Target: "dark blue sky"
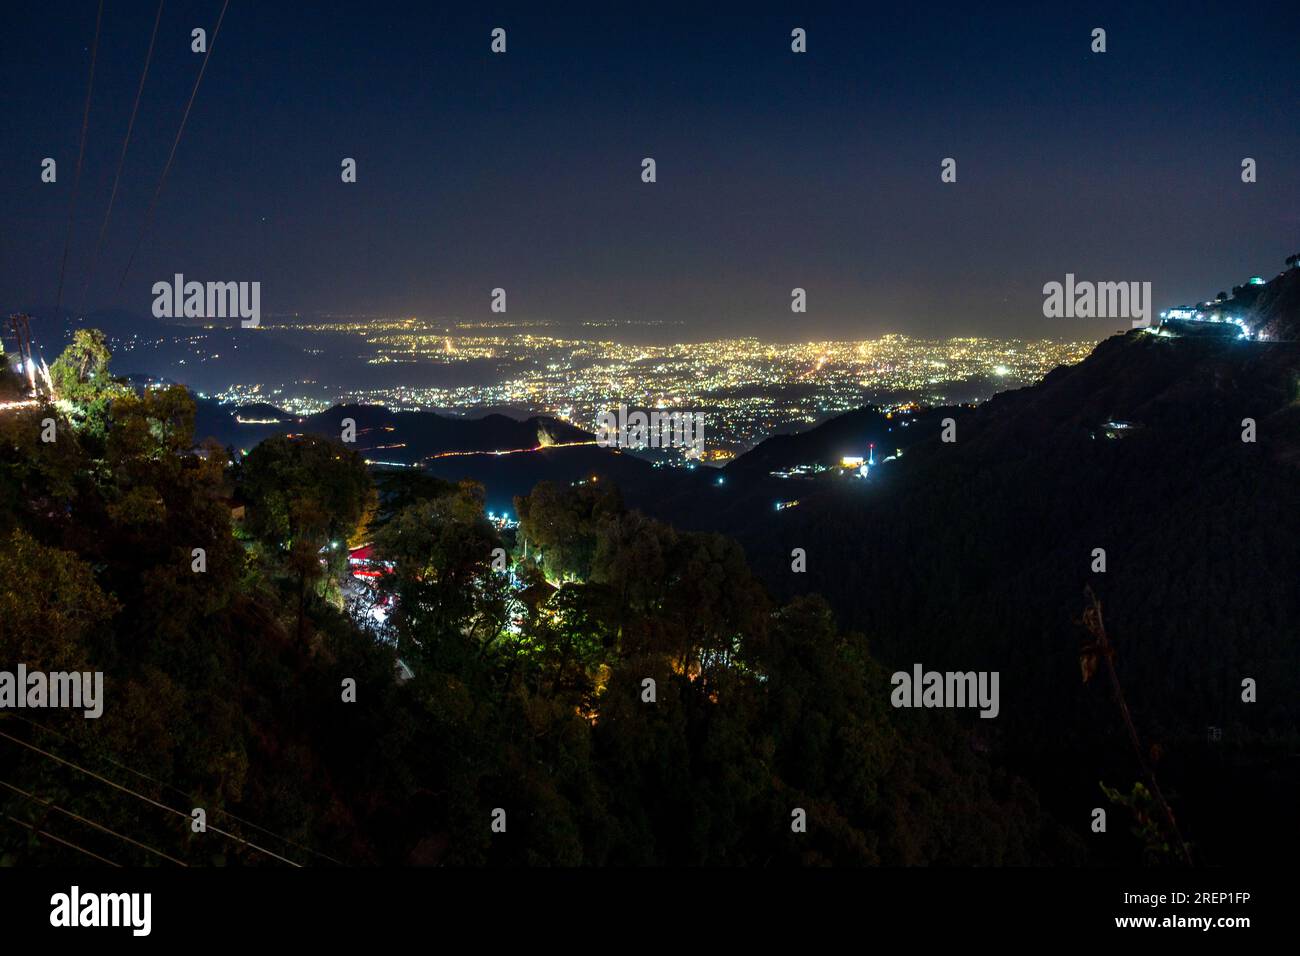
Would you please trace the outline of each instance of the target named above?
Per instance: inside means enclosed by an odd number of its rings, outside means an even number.
[[[168,0],[104,255],[86,305],[150,311],[152,283],[178,272],[200,280],[261,280],[263,311],[360,311],[487,319],[490,288],[507,288],[511,318],[681,320],[673,338],[739,333],[791,337],[980,333],[1086,338],[1107,334],[1123,323],[1042,318],[1042,284],[1073,272],[1082,279],[1152,281],[1157,308],[1211,294],[1254,273],[1273,275],[1300,245],[1300,6],[1284,4],[1034,4],[994,10],[983,4],[848,5],[840,13],[747,5],[748,13],[703,13],[703,5],[589,5],[586,12],[541,16],[525,6],[448,14],[437,4],[232,2],[145,244],[121,294],[116,289],[201,60],[188,49],[191,27],[214,25],[222,0]],[[6,3],[0,33],[0,310],[54,302],[76,158],[95,2]],[[75,307],[106,202],[156,8],[153,0],[107,3],[64,304]],[[790,315],[791,287],[809,290],[809,314]],[[59,184],[39,182],[42,157],[59,159]],[[508,29],[508,54],[489,53],[489,30]],[[358,184],[340,183],[342,157],[358,159]],[[790,53],[792,27],[807,28],[809,53]],[[1108,53],[1088,51],[1093,26],[1108,30]],[[940,160],[958,159],[958,183],[940,183]],[[641,157],[657,159],[658,183],[640,182]],[[1240,182],[1242,157],[1259,161],[1258,183]]]

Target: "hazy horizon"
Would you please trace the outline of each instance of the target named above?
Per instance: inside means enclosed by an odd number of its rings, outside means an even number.
[[[1283,22],[1300,20],[1294,7],[1267,8],[1249,18],[1230,8],[1186,18],[1181,7],[1142,9],[1106,4],[1083,13],[932,7],[825,16],[691,14],[691,30],[665,19],[495,11],[489,16],[410,7],[386,16],[348,17],[349,6],[326,4],[314,10],[231,4],[141,249],[118,291],[202,58],[189,51],[189,30],[216,15],[203,3],[167,3],[110,223],[83,305],[149,313],[151,284],[179,272],[202,281],[260,281],[266,313],[340,311],[488,319],[491,289],[508,289],[510,319],[682,321],[699,340],[746,335],[782,340],[871,338],[890,331],[926,337],[969,335],[1095,339],[1115,331],[1111,321],[1044,319],[1041,287],[1070,273],[1094,281],[1151,281],[1156,310],[1277,270],[1300,238],[1300,131],[1292,121],[1298,67]],[[87,78],[94,4],[62,2],[16,10],[0,44],[0,77],[11,103],[0,122],[12,147],[0,157],[0,203],[10,227],[0,237],[0,300],[14,308],[56,300]],[[62,305],[78,310],[139,79],[154,11],[145,5],[105,11]],[[489,31],[499,23],[509,29],[509,55],[489,52]],[[1087,35],[1099,23],[1109,29],[1110,52],[1092,54]],[[791,26],[807,29],[808,53],[790,52]],[[807,313],[791,317],[791,289],[807,289]],[[41,182],[42,157],[58,158],[58,183]],[[1258,162],[1257,182],[1241,182],[1242,157]],[[940,162],[954,157],[958,180],[941,183]],[[357,160],[356,183],[341,182],[342,159]],[[642,158],[656,159],[657,181],[641,182]]]

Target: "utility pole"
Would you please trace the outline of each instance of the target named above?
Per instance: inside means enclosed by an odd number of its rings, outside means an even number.
[[[23,312],[9,315],[9,327],[18,347],[21,363],[22,372],[27,377],[32,394],[36,394],[35,364],[33,359],[30,317]]]

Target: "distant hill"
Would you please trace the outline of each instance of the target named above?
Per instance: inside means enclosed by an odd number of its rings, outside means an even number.
[[[1179,817],[1212,858],[1231,856],[1226,818],[1276,821],[1300,779],[1300,646],[1295,632],[1300,606],[1300,343],[1168,338],[1134,332],[1106,340],[1083,363],[1053,371],[1038,385],[999,395],[958,421],[956,442],[940,442],[937,428],[870,483],[831,483],[792,510],[755,512],[748,524],[734,529],[769,586],[780,596],[819,591],[830,599],[844,626],[866,632],[875,653],[894,667],[1000,671],[1003,715],[974,728],[994,752],[1033,777],[1042,791],[1088,800],[1098,784],[1137,774],[1105,682],[1083,685],[1078,662],[1085,585],[1096,589],[1117,649],[1117,666],[1138,728],[1164,753],[1164,785],[1178,794]],[[1240,700],[1245,677],[1269,689],[1252,705]],[[790,572],[794,547],[807,551],[807,573]],[[1244,419],[1254,421],[1257,441],[1242,442]],[[1105,549],[1106,571],[1092,571],[1096,548]],[[1223,746],[1207,744],[1208,727],[1220,729]],[[1277,840],[1276,831],[1259,831],[1253,839]]]
[[[1268,282],[1257,276],[1232,288],[1230,293],[1221,291],[1212,299],[1182,306],[1182,309],[1207,313],[1214,321],[1208,322],[1171,319],[1167,321],[1175,327],[1179,335],[1219,335],[1236,333],[1234,329],[1217,324],[1220,316],[1241,320],[1248,329],[1271,341],[1300,341],[1300,253],[1286,258],[1286,269]]]
[[[877,461],[909,446],[926,432],[929,424],[956,412],[949,408],[928,409],[920,413],[903,413],[893,416],[873,408],[862,408],[840,415],[804,432],[767,438],[753,449],[734,460],[724,470],[729,479],[764,475],[806,464],[836,465],[844,456],[867,456],[870,445],[874,443]]]
[[[1300,340],[1300,265],[1293,265],[1260,288],[1250,312],[1250,322],[1266,336],[1276,340],[1295,341]]]
[[[817,498],[838,484],[856,485],[855,491],[863,493],[862,483],[843,476],[838,467],[845,456],[869,456],[869,446],[874,442],[877,466],[887,457],[929,437],[938,421],[949,414],[960,418],[970,412],[969,408],[938,408],[892,415],[870,407],[844,413],[805,431],[772,436],[722,468],[656,470],[650,480],[622,487],[626,502],[648,514],[682,528],[722,532],[742,537],[747,528],[762,526],[780,502]],[[824,466],[829,472],[797,477],[779,477],[801,466]]]
[[[422,411],[399,412],[379,405],[343,404],[312,415],[298,416],[264,402],[234,406],[207,399],[198,399],[196,434],[247,450],[259,441],[274,434],[307,433],[339,438],[346,418],[355,422],[358,450],[366,456],[410,464],[444,452],[482,452],[533,448],[540,444],[593,441],[594,435],[556,419],[539,415],[522,421],[498,414],[473,419],[453,417]]]
[[[231,407],[210,399],[196,399],[196,437],[213,438],[223,445],[247,451],[266,438],[280,434],[303,433],[340,438],[346,417],[356,422],[356,450],[369,460],[400,466],[416,466],[431,475],[453,481],[468,479],[484,483],[490,506],[497,510],[510,510],[514,496],[528,493],[539,481],[549,480],[564,484],[597,475],[632,490],[657,486],[661,472],[637,457],[583,443],[594,441],[595,435],[553,418],[540,415],[521,420],[498,414],[472,419],[421,411],[399,412],[377,405],[339,405],[313,415],[297,416],[265,402]]]

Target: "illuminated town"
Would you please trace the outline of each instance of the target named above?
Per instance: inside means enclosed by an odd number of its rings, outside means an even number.
[[[316,412],[342,401],[383,404],[395,410],[434,410],[469,415],[494,410],[551,415],[584,428],[594,428],[597,416],[613,404],[702,411],[709,421],[708,446],[715,455],[742,451],[781,428],[803,426],[868,403],[894,408],[979,401],[995,393],[1036,382],[1053,367],[1080,362],[1095,342],[977,338],[928,339],[895,334],[864,340],[772,343],[746,337],[681,344],[625,344],[610,338],[574,338],[552,333],[541,323],[485,327],[480,324],[437,325],[416,318],[277,322],[261,333],[285,337],[303,348],[303,338],[323,333],[357,338],[356,362],[391,369],[391,385],[322,389],[315,381],[253,382],[236,380],[212,396],[230,404],[268,403],[296,414]],[[473,383],[443,386],[402,384],[404,370],[417,366],[448,367],[474,363]],[[201,337],[192,339],[196,362],[205,346]]]

